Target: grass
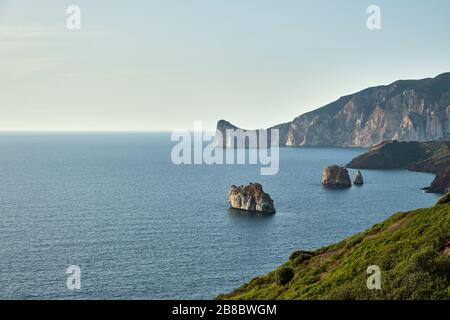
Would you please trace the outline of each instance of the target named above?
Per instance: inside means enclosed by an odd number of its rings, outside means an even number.
[[[450,194],[440,200],[434,207],[399,213],[363,232],[348,238],[339,243],[310,252],[300,251],[291,255],[291,259],[281,266],[268,274],[254,279],[231,293],[219,295],[217,299],[340,299],[450,299],[450,208]],[[369,290],[365,284],[369,275],[366,271],[370,265],[377,265],[381,268],[382,290]],[[292,270],[294,277],[287,282],[279,281],[279,273],[285,273],[287,269]]]

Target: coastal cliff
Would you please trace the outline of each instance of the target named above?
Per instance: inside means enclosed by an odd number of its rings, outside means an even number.
[[[435,173],[437,175],[430,187],[424,188],[425,191],[436,193],[444,193],[450,190],[450,142],[441,142],[437,141],[425,142],[406,142],[391,141],[384,142],[372,148],[365,153],[353,159],[347,166],[348,168],[363,169],[404,169],[419,172]]]
[[[353,146],[370,147],[389,140],[412,141],[450,140],[450,73],[444,73],[436,77],[419,80],[401,80],[388,85],[373,87],[361,91],[341,98],[323,107],[311,112],[306,113],[289,122],[275,126],[269,129],[279,129],[280,145],[287,146],[303,146],[342,147]],[[220,120],[217,129],[222,131],[225,127],[232,128],[238,128],[225,120]]]

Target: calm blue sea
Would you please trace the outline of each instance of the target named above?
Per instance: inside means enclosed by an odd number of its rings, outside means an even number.
[[[274,176],[260,176],[258,166],[220,165],[177,166],[172,164],[170,154],[173,144],[168,133],[138,134],[10,134],[0,134],[0,298],[39,299],[87,298],[112,299],[209,299],[222,292],[227,292],[256,276],[266,273],[286,260],[291,252],[297,249],[312,249],[333,243],[365,229],[399,211],[432,205],[437,199],[436,195],[422,193],[419,189],[432,181],[433,175],[398,171],[363,171],[366,185],[345,190],[328,190],[321,186],[322,169],[329,164],[345,164],[364,149],[281,148],[280,172]],[[278,214],[268,217],[253,217],[234,212],[227,207],[227,192],[230,184],[243,184],[255,181],[260,182],[275,201]],[[66,288],[66,267],[78,264],[81,268],[81,291],[71,291]]]

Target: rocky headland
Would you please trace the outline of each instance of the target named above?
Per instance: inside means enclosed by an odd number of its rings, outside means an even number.
[[[450,190],[450,168],[446,168],[448,169],[439,172],[434,179],[429,187],[427,187],[423,188],[424,191],[432,193],[442,193],[449,192]]]
[[[257,183],[251,183],[244,186],[238,186],[232,185],[228,193],[228,201],[231,207],[231,208],[245,211],[249,212],[271,214],[277,213],[273,202],[269,194],[265,193],[261,184]]]
[[[302,115],[289,122],[277,125],[269,129],[279,129],[280,145],[291,146],[343,147],[354,146],[370,147],[385,141],[395,140],[404,141],[417,141],[450,140],[450,73],[444,73],[436,77],[418,80],[400,80],[388,85],[372,87],[350,95],[345,96],[325,106]],[[237,127],[229,122],[220,120],[217,127],[225,136],[225,129],[237,129]]]
[[[450,142],[441,141],[419,142],[408,142],[388,141],[375,146],[365,153],[353,159],[347,166],[348,168],[361,169],[404,169],[419,172],[435,173],[436,177],[430,187],[424,188],[425,191],[436,193],[444,193],[450,190]]]

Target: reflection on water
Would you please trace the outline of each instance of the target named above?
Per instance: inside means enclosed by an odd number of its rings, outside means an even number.
[[[254,221],[270,219],[271,219],[277,214],[269,214],[265,213],[251,212],[243,210],[233,209],[235,208],[230,208],[228,209],[229,215],[230,217],[234,219],[240,219]]]

